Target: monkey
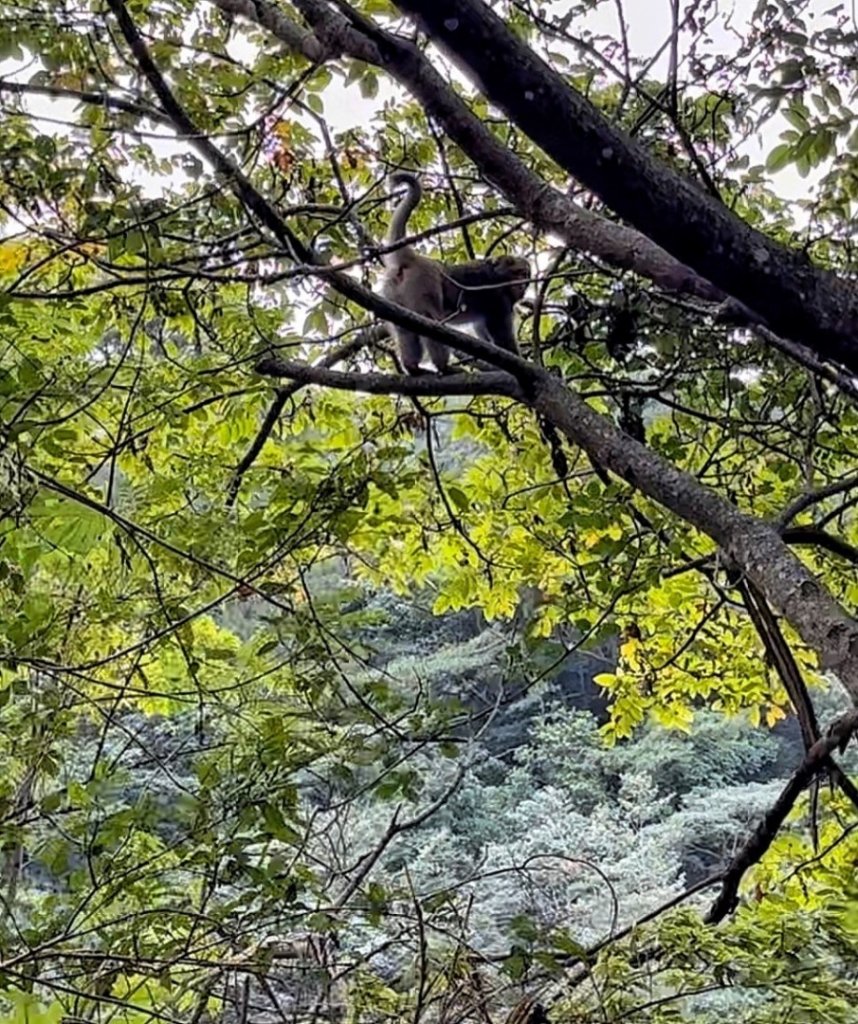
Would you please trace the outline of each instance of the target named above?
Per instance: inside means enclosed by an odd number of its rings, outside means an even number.
[[[443,286],[445,307],[452,323],[471,323],[480,339],[518,355],[519,351],[515,337],[513,316],[514,306],[523,298],[530,276],[530,267],[526,258],[507,255],[444,267]]]
[[[416,313],[447,324],[471,324],[480,339],[518,355],[513,326],[513,308],[524,294],[530,274],[529,262],[521,257],[507,256],[447,266],[441,262],[420,255],[409,245],[384,255],[385,277],[381,288],[384,297]],[[448,346],[409,329],[391,325],[398,344],[401,363],[407,374],[421,374],[420,361],[425,349],[437,372],[448,373],[450,353]],[[418,177],[410,172],[396,171],[387,179],[392,188],[405,184],[406,192],[392,213],[385,244],[395,244],[405,237],[408,220],[422,198],[422,187]]]

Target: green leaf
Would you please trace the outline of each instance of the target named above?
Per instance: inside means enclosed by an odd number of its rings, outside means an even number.
[[[457,487],[451,486],[447,488],[447,493],[452,502],[460,512],[464,512],[468,510],[470,506],[470,501],[466,493]]]
[[[325,335],[329,334],[329,327],[328,320],[323,307],[320,303],[305,317],[303,328],[304,335]]]
[[[274,805],[266,802],[262,808],[262,817],[267,833],[273,837],[290,844],[298,843],[301,837],[299,832],[286,822],[281,811]]]
[[[782,144],[775,147],[769,154],[766,160],[766,169],[772,173],[782,169],[792,162],[793,146],[786,144]]]
[[[783,115],[787,121],[801,133],[808,131],[810,126],[806,109],[801,104],[794,103],[783,110]]]

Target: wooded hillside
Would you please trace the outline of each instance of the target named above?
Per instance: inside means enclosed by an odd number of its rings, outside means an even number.
[[[0,5],[0,865],[0,1019],[18,1022],[408,1022],[423,1024],[566,1024],[858,1022],[855,731],[858,726],[858,290],[854,281],[858,175],[858,26],[849,4],[799,0],[720,2],[389,0],[49,0],[36,4]],[[425,338],[422,373],[409,373],[408,338]],[[410,194],[415,206],[400,238],[387,231]],[[516,351],[500,339],[514,299]]]

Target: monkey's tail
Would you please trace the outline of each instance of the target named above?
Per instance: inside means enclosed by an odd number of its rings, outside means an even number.
[[[385,240],[386,245],[395,244],[405,237],[408,220],[422,199],[423,191],[419,178],[411,172],[399,170],[392,173],[387,180],[391,189],[404,185],[407,191],[396,207],[392,215]],[[403,261],[403,257],[410,252],[410,248],[406,247],[384,255],[383,259],[385,266],[396,270]]]

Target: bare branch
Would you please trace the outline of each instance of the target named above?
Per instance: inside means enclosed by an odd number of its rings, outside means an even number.
[[[19,95],[44,96],[59,99],[65,99],[126,113],[145,118],[157,123],[172,124],[171,120],[156,108],[150,107],[149,105],[112,96],[105,92],[77,90],[55,86],[43,86],[27,83],[21,83],[0,79],[0,97],[4,92]]]
[[[795,517],[808,508],[831,497],[841,494],[858,486],[858,472],[839,480],[835,481],[815,490],[807,492],[799,497],[787,507],[779,518],[780,526],[787,526]]]
[[[724,876],[723,887],[705,918],[707,923],[717,923],[733,911],[738,903],[738,889],[742,878],[747,869],[759,861],[770,845],[802,791],[823,767],[831,754],[838,749],[842,752],[858,726],[858,710],[853,709],[840,717],[833,723],[826,736],[818,740],[810,749],[799,767],[789,780],[775,803],[765,815],[757,828],[733,859]]]
[[[858,565],[858,549],[841,538],[833,535],[821,528],[810,526],[798,526],[785,529],[782,533],[783,540],[789,544],[818,547],[846,559],[854,565]]]
[[[398,376],[380,373],[355,373],[331,370],[323,367],[266,356],[255,367],[257,372],[265,375],[292,379],[301,385],[314,384],[337,389],[372,394],[397,394],[409,396],[436,396],[493,394],[522,399],[522,393],[514,378],[503,372],[435,374],[428,373],[420,376]]]
[[[739,590],[750,618],[785,689],[799,723],[806,752],[810,749],[819,738],[819,729],[815,711],[800,669],[777,621],[764,597],[753,584],[745,580],[740,580]],[[823,766],[834,783],[839,786],[858,810],[858,790],[849,778],[830,757],[825,759]],[[816,835],[814,822],[814,844],[816,844]]]
[[[395,811],[387,828],[375,846],[360,861],[356,871],[343,891],[337,898],[334,905],[337,909],[342,909],[366,878],[392,840],[398,836],[423,824],[447,803],[457,791],[469,768],[469,762],[463,762],[459,767],[450,785],[428,806],[411,818],[403,822],[398,821],[402,804]]]

